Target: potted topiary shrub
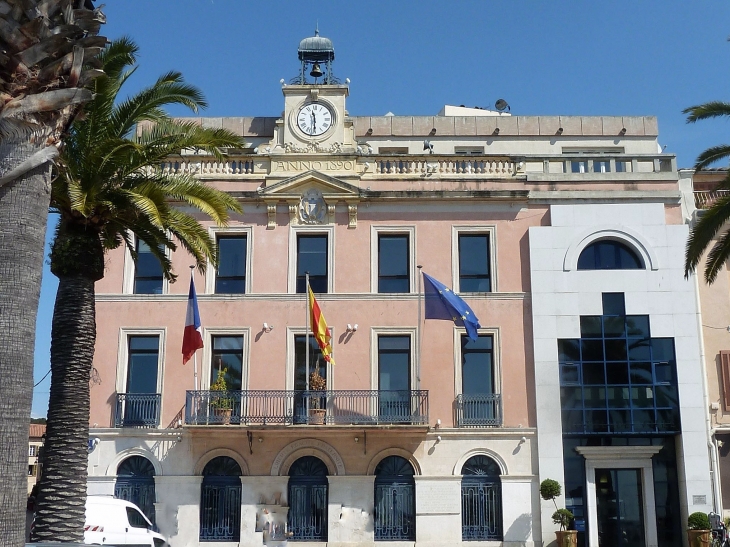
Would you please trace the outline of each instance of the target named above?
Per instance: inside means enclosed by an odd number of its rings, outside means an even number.
[[[540,485],[540,494],[543,499],[547,501],[553,501],[556,509],[552,516],[553,523],[560,525],[560,530],[555,532],[558,547],[576,547],[577,543],[577,530],[567,530],[574,518],[572,512],[564,508],[558,508],[556,498],[560,496],[562,491],[561,485],[556,481],[552,479],[544,479]]]
[[[215,420],[226,425],[230,424],[234,400],[230,396],[228,392],[228,388],[225,376],[228,368],[218,369],[217,377],[215,381],[210,387],[210,404],[214,415],[220,420]]]
[[[324,424],[325,421],[326,409],[321,407],[321,398],[318,394],[309,398],[310,403],[309,414],[311,424],[320,425]],[[320,375],[318,370],[316,370],[310,374],[309,383],[310,391],[326,391],[326,380]]]
[[[710,523],[707,514],[700,512],[696,512],[689,515],[688,520],[688,540],[690,547],[707,547],[710,545],[711,537]]]

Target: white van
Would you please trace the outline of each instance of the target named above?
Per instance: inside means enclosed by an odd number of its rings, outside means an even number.
[[[150,547],[167,547],[168,543],[162,535],[154,531],[151,523],[136,505],[127,501],[106,496],[88,496],[86,501],[84,539],[84,544],[120,546],[127,545]]]

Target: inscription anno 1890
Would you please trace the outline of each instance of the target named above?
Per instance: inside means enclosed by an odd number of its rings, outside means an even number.
[[[295,161],[272,161],[274,171],[293,172],[300,172],[312,170],[319,171],[353,171],[355,168],[355,162],[350,160],[297,160]]]

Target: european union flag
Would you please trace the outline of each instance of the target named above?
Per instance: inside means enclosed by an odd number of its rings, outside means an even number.
[[[465,301],[443,284],[423,272],[424,282],[425,304],[425,319],[440,319],[453,321],[456,325],[465,327],[469,338],[475,341],[479,338],[477,331],[481,326],[477,317]]]

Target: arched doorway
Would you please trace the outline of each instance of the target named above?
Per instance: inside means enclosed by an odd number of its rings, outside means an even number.
[[[415,489],[414,470],[409,461],[399,456],[388,456],[379,463],[375,470],[375,541],[415,541]]]
[[[155,509],[154,504],[156,500],[154,475],[155,471],[154,466],[146,457],[134,455],[127,458],[120,463],[117,469],[117,477],[114,494],[116,498],[129,501],[137,505],[153,524],[155,524]]]
[[[203,470],[203,479],[201,487],[200,518],[200,541],[240,541],[241,501],[241,468],[235,460],[226,456],[218,456],[209,461]]]
[[[492,459],[484,455],[476,455],[466,461],[462,468],[462,541],[502,540],[502,503],[500,475],[501,471],[499,465]]]
[[[288,531],[293,534],[289,540],[294,541],[327,541],[328,470],[326,466],[319,458],[312,456],[304,456],[293,463],[289,471],[288,494],[289,511],[288,516]]]

